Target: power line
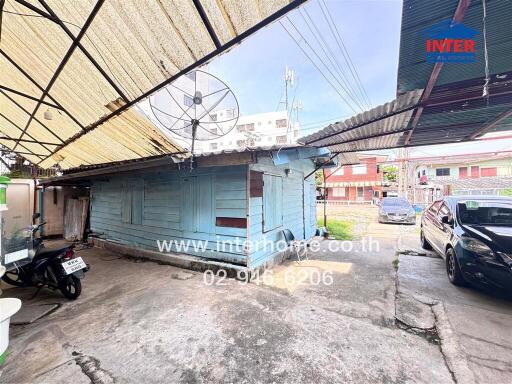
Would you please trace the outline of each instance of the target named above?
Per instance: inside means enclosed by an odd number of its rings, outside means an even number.
[[[363,112],[366,108],[362,106],[364,104],[358,96],[353,90],[351,86],[348,82],[347,78],[343,70],[337,61],[332,51],[327,43],[323,37],[322,34],[314,22],[306,9],[304,11],[307,17],[315,29],[316,33],[312,29],[309,22],[304,16],[301,9],[299,9],[299,13],[304,21],[309,30],[315,39],[322,50],[325,56],[331,64],[334,71],[339,74],[339,79],[335,79],[339,82],[342,81],[344,85],[348,90],[347,94],[348,93],[352,99],[356,100],[359,107]]]
[[[321,0],[319,4],[323,14],[327,21],[332,34],[336,41],[351,73],[355,81],[359,84],[360,90],[363,96],[366,97],[369,106],[371,107],[371,102],[365,89],[362,83],[348,51],[344,43],[340,33],[325,2],[325,0]],[[331,26],[331,22],[334,27],[335,32],[336,30],[336,36]],[[322,8],[321,3],[323,3],[325,10]],[[337,34],[338,40],[336,37]]]
[[[311,62],[324,78],[331,86],[352,111],[356,114],[358,113],[342,94],[340,92],[338,89],[332,82],[324,73],[310,56],[307,52],[300,44],[293,35],[285,26],[282,22],[283,21],[279,21],[281,25],[296,44],[302,51]],[[286,18],[289,20],[288,16]]]
[[[304,42],[310,49],[320,61],[328,71],[333,78],[337,81],[341,88],[351,100],[353,103],[357,105],[357,103],[350,95],[346,88],[338,81],[336,76],[333,74],[331,70],[325,63],[308,41],[302,34],[300,31],[291,20],[286,16],[287,19],[291,25],[295,30]],[[364,108],[362,108],[361,111],[364,111]]]

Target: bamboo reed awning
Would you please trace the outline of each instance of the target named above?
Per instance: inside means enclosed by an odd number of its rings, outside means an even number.
[[[9,150],[18,153],[31,162],[45,168],[58,164],[62,169],[101,163],[183,152],[182,148],[168,135],[131,107],[172,81],[230,48],[306,0],[146,0],[0,0],[1,19],[0,28],[0,144]]]

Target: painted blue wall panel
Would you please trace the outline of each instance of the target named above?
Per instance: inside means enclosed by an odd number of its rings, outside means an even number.
[[[217,248],[217,241],[233,242],[237,237],[243,242],[248,235],[252,242],[260,242],[265,238],[275,242],[282,239],[282,229],[291,229],[297,239],[313,237],[316,226],[316,214],[314,176],[304,182],[303,176],[314,169],[311,160],[297,160],[276,167],[269,158],[260,156],[257,164],[250,165],[249,169],[280,177],[280,181],[271,183],[272,193],[281,209],[271,210],[270,221],[283,225],[263,233],[264,197],[254,197],[247,200],[247,166],[213,167],[197,169],[191,172],[165,171],[146,171],[127,177],[111,177],[109,181],[94,181],[91,190],[91,230],[101,233],[104,238],[113,239],[122,243],[157,250],[157,240],[208,241],[204,250],[182,249],[173,244],[171,250],[242,264],[249,263],[251,267],[257,267],[277,253],[256,246],[246,255],[243,249],[229,249],[219,252]],[[141,215],[137,214],[137,207],[133,205],[133,195],[123,198],[123,192],[132,180],[137,178],[142,189]],[[248,218],[248,228],[216,227],[215,217]],[[292,170],[287,176],[284,171],[285,167]],[[185,184],[182,179],[194,179]],[[129,218],[129,222],[124,222],[123,217]]]
[[[246,182],[247,176],[247,166],[232,166],[230,167],[211,167],[182,172],[175,171],[141,172],[129,177],[112,177],[107,181],[93,181],[91,192],[91,229],[102,237],[130,245],[157,250],[157,240],[174,240],[187,242],[204,241],[205,250],[188,248],[187,250],[177,249],[175,242],[170,249],[174,252],[178,251],[204,257],[244,264],[246,257],[243,249],[229,249],[223,252],[217,252],[217,241],[234,241],[237,237],[244,241],[247,231],[243,228],[215,227],[215,215],[226,217],[247,217],[247,190]],[[133,196],[141,196],[142,202],[140,206],[134,206]],[[129,185],[138,185],[141,189],[129,189]],[[193,183],[184,183],[182,179],[193,179]],[[123,198],[125,189],[132,191]],[[234,204],[226,204],[227,201],[234,201]]]
[[[249,255],[249,265],[255,269],[280,251],[276,247],[272,250],[270,246],[263,247],[264,241],[277,242],[283,240],[282,229],[289,229],[294,235],[296,239],[310,239],[316,231],[316,209],[312,202],[316,195],[314,187],[314,175],[305,181],[303,177],[314,169],[312,161],[308,159],[298,160],[276,166],[270,158],[260,157],[258,163],[250,165],[250,170],[264,172],[264,180],[270,179],[267,175],[278,175],[282,177],[282,225],[265,233],[262,222],[265,209],[265,195],[266,189],[264,184],[264,198],[250,198],[250,216],[249,238],[253,247]],[[288,176],[283,170],[290,169]]]

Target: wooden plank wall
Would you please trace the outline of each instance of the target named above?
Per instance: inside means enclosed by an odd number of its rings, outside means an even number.
[[[246,264],[246,256],[242,247],[226,247],[225,251],[217,251],[217,241],[224,242],[234,241],[238,237],[242,243],[246,239],[247,229],[239,225],[227,226],[225,221],[218,222],[216,218],[246,220],[247,212],[247,165],[224,167],[210,167],[200,168],[193,171],[149,172],[134,174],[129,177],[112,177],[107,181],[94,181],[91,190],[91,229],[106,238],[125,244],[156,250],[157,246],[156,240],[209,241],[205,251],[194,251],[191,246],[185,253],[241,264]],[[137,194],[142,194],[142,204],[138,213],[137,206],[131,199],[137,199]],[[197,202],[195,210],[189,206],[195,197]],[[178,252],[174,245],[171,251]],[[192,178],[194,186],[190,187]]]
[[[263,157],[258,159],[258,163],[250,165],[251,195],[249,205],[249,239],[253,245],[248,256],[250,266],[255,268],[271,258],[274,254],[262,244],[264,237],[269,241],[275,242],[282,239],[282,229],[289,229],[294,235],[296,239],[309,239],[314,236],[316,229],[316,205],[315,201],[316,195],[313,175],[304,181],[304,177],[315,168],[311,160],[297,160],[285,165],[275,166],[270,157]],[[252,184],[253,180],[258,180],[257,172],[273,175],[282,176],[283,204],[283,217],[281,226],[263,233],[263,197],[258,196],[254,193],[255,189]],[[288,175],[284,174],[287,167],[292,171]]]

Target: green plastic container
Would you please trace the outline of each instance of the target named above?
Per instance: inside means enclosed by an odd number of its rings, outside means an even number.
[[[7,205],[6,196],[7,188],[11,181],[9,177],[4,176],[0,176],[0,210],[3,210],[7,209]]]

